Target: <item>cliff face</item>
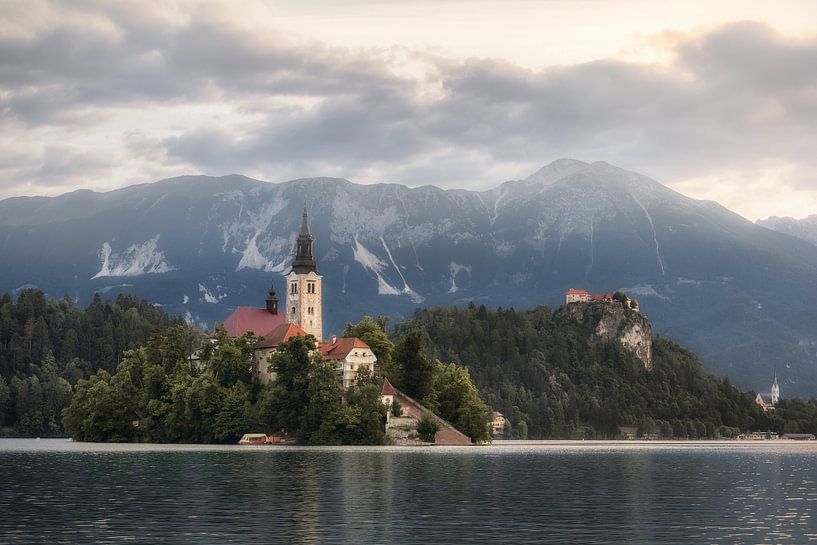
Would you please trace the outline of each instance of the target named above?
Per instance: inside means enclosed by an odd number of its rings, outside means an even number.
[[[566,305],[557,311],[557,315],[593,327],[593,342],[600,343],[618,342],[627,350],[640,359],[648,370],[652,368],[652,337],[651,326],[645,317],[639,313],[627,308],[621,303],[574,303]]]

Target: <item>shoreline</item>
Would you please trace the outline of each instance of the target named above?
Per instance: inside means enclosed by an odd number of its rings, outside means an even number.
[[[767,440],[543,440],[501,440],[486,444],[462,446],[430,445],[414,446],[379,445],[355,446],[250,445],[224,444],[158,443],[102,443],[78,442],[68,439],[0,438],[0,453],[11,452],[99,452],[122,453],[157,452],[210,452],[214,451],[255,453],[262,452],[293,452],[297,451],[332,452],[347,452],[454,453],[469,454],[522,453],[556,451],[588,452],[597,451],[671,451],[692,451],[697,450],[724,451],[792,449],[817,452],[817,441],[781,439]]]

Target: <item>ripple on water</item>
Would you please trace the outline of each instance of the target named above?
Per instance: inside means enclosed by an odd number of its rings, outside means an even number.
[[[594,447],[524,445],[466,449],[337,448],[317,449],[123,445],[87,445],[48,441],[0,443],[0,543],[37,543],[267,543],[484,543],[489,540],[513,543],[682,543],[701,542],[804,543],[817,540],[813,525],[817,452],[814,448],[693,448],[605,445]]]

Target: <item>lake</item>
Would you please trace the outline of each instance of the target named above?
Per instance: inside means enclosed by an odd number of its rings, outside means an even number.
[[[110,445],[75,443],[63,440],[0,440],[0,543],[386,543],[390,544],[483,543],[817,543],[817,445],[813,442],[608,443],[542,442],[506,443],[480,447],[328,447],[324,448],[167,445]]]

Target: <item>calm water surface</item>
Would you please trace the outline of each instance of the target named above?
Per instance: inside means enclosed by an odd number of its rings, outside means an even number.
[[[794,444],[614,444],[534,443],[465,448],[353,448],[221,447],[81,444],[57,440],[0,440],[0,543],[387,543],[391,544],[482,543],[817,543],[817,444]]]

